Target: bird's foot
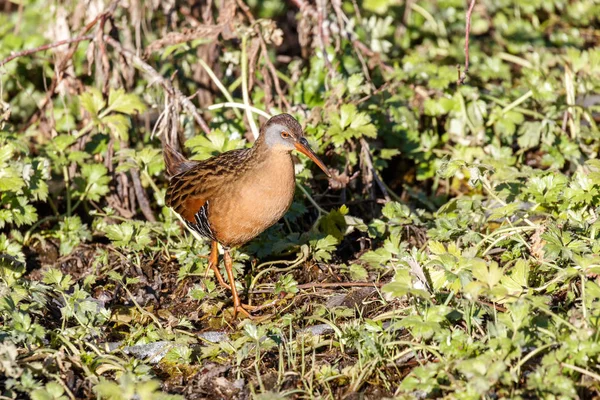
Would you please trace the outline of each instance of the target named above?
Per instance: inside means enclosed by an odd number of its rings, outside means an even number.
[[[234,304],[233,315],[234,318],[236,318],[238,314],[238,313],[249,319],[254,319],[255,317],[250,314],[251,312],[257,308],[256,306],[252,306],[247,304],[243,304],[239,303],[241,304]]]
[[[246,318],[250,319],[254,319],[254,317],[250,314],[250,310],[246,310],[242,305],[240,305],[234,308],[234,318],[236,318],[238,314],[238,313],[242,315]]]

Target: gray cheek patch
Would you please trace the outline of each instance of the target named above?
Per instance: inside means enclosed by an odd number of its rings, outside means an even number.
[[[277,144],[287,146],[288,142],[281,137],[281,131],[288,131],[288,133],[292,134],[286,126],[279,124],[275,124],[268,127],[265,132],[265,141],[269,147],[271,147]]]

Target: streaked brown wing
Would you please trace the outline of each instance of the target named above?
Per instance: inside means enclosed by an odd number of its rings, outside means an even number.
[[[192,168],[173,176],[170,181],[165,200],[167,205],[180,214],[190,228],[207,237],[213,239],[209,221],[209,208],[216,207],[215,198],[237,174],[244,170],[245,163],[252,149],[241,149],[227,152],[204,161],[199,162]]]

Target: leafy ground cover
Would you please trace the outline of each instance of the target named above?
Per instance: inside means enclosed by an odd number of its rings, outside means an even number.
[[[472,13],[468,71],[461,85],[456,65],[464,65],[467,2],[455,0],[290,1],[152,2],[23,2],[0,2],[0,397],[5,398],[61,399],[276,398],[597,398],[600,394],[600,224],[599,99],[600,77],[600,4],[592,0],[475,1]],[[303,157],[298,158],[296,198],[286,218],[234,254],[236,273],[246,301],[261,307],[254,320],[232,321],[229,293],[219,288],[207,267],[208,243],[195,242],[164,203],[165,182],[161,140],[180,141],[195,160],[252,144],[259,123],[279,112],[291,112],[304,126],[311,143],[335,174],[329,181]]]

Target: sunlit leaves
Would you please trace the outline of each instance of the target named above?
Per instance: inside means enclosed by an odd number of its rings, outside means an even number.
[[[34,223],[38,218],[37,209],[29,202],[37,200],[46,200],[48,192],[48,186],[46,182],[49,175],[49,166],[47,160],[41,157],[33,159],[21,158],[14,160],[17,156],[15,147],[11,143],[5,144],[0,143],[0,229],[7,224],[14,224],[20,226]]]
[[[572,260],[575,255],[579,255],[583,252],[589,249],[584,240],[578,239],[571,232],[563,231],[562,232],[555,228],[551,228],[548,232],[544,233],[542,237],[546,242],[545,247],[544,245],[545,256],[552,260],[557,258],[567,260]]]
[[[75,247],[81,243],[91,239],[91,234],[86,224],[83,224],[79,216],[73,216],[69,217],[65,217],[62,221],[59,222],[58,229],[54,232],[54,236],[60,241],[60,246],[59,250],[61,255],[66,255],[71,253]]]
[[[316,240],[311,241],[311,247],[313,258],[317,261],[330,261],[332,258],[332,254],[336,249],[336,245],[340,242],[337,238],[331,235],[327,235],[326,237]]]
[[[151,242],[150,233],[150,228],[142,222],[134,221],[136,222],[125,222],[120,224],[106,225],[103,229],[109,239],[113,242],[115,246],[128,248],[138,250],[142,250]]]
[[[145,400],[181,400],[182,396],[164,394],[160,389],[160,382],[156,380],[139,379],[129,372],[121,375],[120,379],[116,382],[102,378],[100,379],[99,383],[94,386],[94,391],[100,399],[107,400],[136,399]]]
[[[246,140],[240,139],[234,139],[231,135],[227,135],[218,129],[212,131],[210,135],[197,135],[190,139],[186,143],[186,147],[190,148],[196,154],[191,158],[202,160],[219,154],[228,151],[243,148]]]
[[[108,102],[106,102],[101,93],[95,88],[89,88],[80,97],[80,101],[82,106],[89,114],[92,118],[92,123],[102,132],[106,132],[110,133],[116,138],[123,140],[128,140],[128,133],[131,126],[131,122],[128,116],[145,111],[146,108],[137,95],[125,93],[124,89],[111,89],[108,98]]]
[[[371,120],[367,113],[358,111],[355,105],[351,104],[345,104],[341,106],[339,114],[335,113],[331,115],[329,119],[332,127],[327,132],[334,144],[340,145],[347,140],[354,138],[359,138],[364,136],[369,137],[375,137],[377,134],[376,128],[371,122]]]
[[[117,168],[117,172],[126,171],[134,167],[141,170],[146,170],[150,176],[156,175],[164,169],[164,164],[162,150],[148,147],[145,147],[139,151],[131,149],[127,149],[122,152],[123,155],[127,157],[127,161]]]
[[[101,110],[105,107],[106,103],[102,96],[101,92],[95,88],[89,88],[86,92],[82,93],[80,97],[80,101],[83,108],[93,116],[98,116]]]
[[[294,280],[291,274],[284,275],[276,282],[274,292],[277,295],[281,293],[296,293],[300,290],[297,287],[298,281]]]
[[[131,115],[135,113],[139,113],[144,111],[146,107],[142,102],[137,95],[131,94],[127,94],[124,89],[116,89],[109,92],[108,107],[113,111],[129,115]]]

